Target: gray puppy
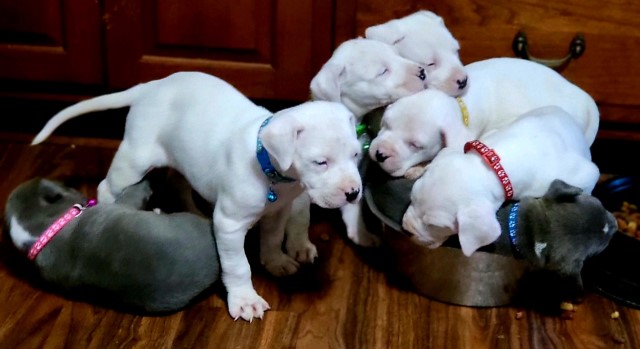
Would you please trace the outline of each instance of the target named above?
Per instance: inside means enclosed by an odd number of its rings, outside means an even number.
[[[42,249],[33,261],[41,277],[50,286],[73,295],[84,294],[115,307],[147,312],[170,312],[182,308],[218,280],[219,276],[218,258],[211,221],[190,213],[157,214],[153,212],[139,210],[145,206],[151,194],[149,181],[144,181],[125,190],[115,204],[99,204],[85,209],[76,217],[70,220]],[[54,181],[37,178],[21,184],[10,195],[6,203],[5,221],[9,228],[11,239],[19,251],[28,253],[41,235],[47,230],[74,205],[87,203],[87,198],[79,192]]]
[[[561,301],[573,300],[580,297],[583,291],[581,272],[585,260],[600,253],[607,247],[610,240],[617,230],[617,223],[613,215],[605,209],[601,202],[596,197],[582,193],[581,189],[570,185],[560,180],[554,180],[542,198],[526,197],[519,200],[517,209],[513,209],[515,202],[507,203],[496,213],[502,227],[502,233],[497,241],[480,249],[480,251],[510,256],[525,260],[531,267],[519,288],[522,293],[522,302],[529,303],[543,311],[555,311]],[[370,180],[367,184],[367,203],[400,227],[404,211],[409,206],[411,187],[415,181],[402,178],[396,179],[379,175],[374,166],[367,175],[376,180]],[[456,237],[452,236],[442,245],[460,248]],[[373,202],[369,202],[369,196]]]

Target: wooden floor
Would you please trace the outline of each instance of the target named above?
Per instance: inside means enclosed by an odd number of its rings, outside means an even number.
[[[270,277],[254,263],[254,283],[257,290],[272,306],[263,320],[250,323],[232,320],[226,311],[222,289],[216,290],[183,311],[165,316],[143,316],[120,312],[64,298],[46,291],[26,279],[12,263],[16,263],[5,236],[0,247],[0,348],[358,348],[582,348],[640,348],[640,311],[621,306],[590,292],[571,319],[545,316],[533,311],[507,307],[481,309],[447,305],[424,298],[396,284],[385,272],[386,261],[379,255],[354,248],[345,238],[339,218],[332,211],[314,210],[311,238],[317,244],[320,256],[316,264],[294,277],[279,279]],[[60,138],[55,138],[41,146],[29,147],[30,137],[0,133],[0,201],[3,213],[6,196],[19,183],[36,175],[72,182],[90,195],[95,194],[96,185],[104,177],[118,142]],[[621,316],[613,320],[610,315],[616,310]]]

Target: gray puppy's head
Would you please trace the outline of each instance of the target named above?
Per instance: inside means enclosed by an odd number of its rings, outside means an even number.
[[[543,197],[537,198],[526,198],[520,201],[521,215],[518,226],[528,243],[524,246],[527,259],[533,262],[536,266],[559,271],[571,273],[579,272],[585,259],[600,253],[605,249],[618,227],[614,216],[606,210],[600,201],[594,196],[582,193],[581,189],[570,185],[561,180],[554,180]]]
[[[26,251],[52,223],[75,204],[86,204],[86,197],[78,191],[67,187],[58,182],[41,178],[35,178],[21,184],[12,191],[7,200],[5,208],[5,221],[8,227],[13,244],[20,250]]]
[[[520,201],[520,216],[518,220],[518,246],[523,257],[539,270],[553,273],[557,281],[553,287],[560,298],[567,299],[579,297],[583,290],[582,280],[580,275],[585,260],[602,252],[607,246],[617,229],[617,223],[613,215],[605,209],[601,202],[594,196],[582,193],[581,189],[572,186],[560,180],[555,180],[542,198],[526,198]]]

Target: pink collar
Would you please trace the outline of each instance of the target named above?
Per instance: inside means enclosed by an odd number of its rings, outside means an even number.
[[[31,248],[28,254],[29,260],[34,260],[44,247],[49,243],[51,239],[71,221],[82,213],[85,208],[95,206],[97,200],[89,199],[86,206],[79,204],[73,205],[64,215],[59,218],[50,226],[44,232]]]
[[[496,174],[504,190],[506,200],[512,200],[514,193],[510,179],[500,163],[500,157],[496,154],[494,150],[490,148],[478,140],[474,140],[466,143],[464,146],[464,152],[466,153],[470,150],[474,149],[478,152],[489,166]]]

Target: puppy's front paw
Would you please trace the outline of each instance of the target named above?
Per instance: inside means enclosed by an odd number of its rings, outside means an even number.
[[[408,169],[405,174],[404,177],[410,180],[415,180],[419,178],[425,173],[427,169],[427,165],[418,165]]]
[[[265,268],[272,274],[276,276],[284,276],[291,275],[297,272],[300,268],[300,264],[296,260],[280,251],[278,251],[271,254],[262,257],[262,263]]]
[[[252,289],[247,291],[229,291],[227,299],[229,313],[234,320],[241,318],[247,321],[251,322],[254,318],[258,318],[262,319],[264,315],[264,312],[270,309],[269,304]]]
[[[98,202],[103,203],[114,203],[116,200],[115,196],[112,194],[106,179],[102,181],[98,184],[97,191],[97,196]]]
[[[292,258],[301,263],[313,263],[318,256],[317,248],[312,242],[307,239],[288,239],[286,243],[286,250],[288,255]]]

